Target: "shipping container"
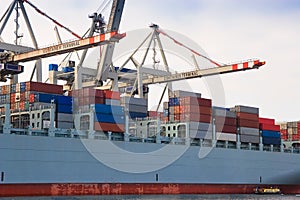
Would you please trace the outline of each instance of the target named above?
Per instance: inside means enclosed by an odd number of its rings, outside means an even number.
[[[97,113],[102,113],[107,114],[120,115],[124,116],[124,107],[120,106],[114,106],[102,104],[95,104],[91,106],[94,106],[96,114]]]
[[[212,100],[211,99],[199,98],[198,97],[198,102],[199,106],[210,107],[212,107]]]
[[[197,97],[189,96],[185,97],[180,97],[179,100],[179,104],[182,105],[192,105],[199,106],[198,99]]]
[[[258,127],[262,130],[267,130],[280,132],[280,126],[279,125],[265,124],[260,124],[260,127]]]
[[[135,105],[129,104],[127,108],[127,105],[124,106],[124,108],[126,111],[133,112],[145,113],[147,116],[148,108],[149,107],[142,105]]]
[[[280,138],[281,134],[280,136],[280,132],[275,131],[263,130],[261,132],[261,136],[264,137],[269,137]]]
[[[232,118],[236,118],[236,112],[230,111],[229,109],[220,107],[213,106],[212,109],[213,115],[216,116],[228,117]]]
[[[187,121],[202,122],[210,123],[211,121],[211,115],[201,115],[192,113],[188,113],[186,114],[181,114],[180,119],[181,121],[185,121],[185,122]]]
[[[65,113],[57,113],[56,117],[56,121],[72,122],[74,121],[73,116],[73,114]]]
[[[293,127],[297,128],[298,126],[298,121],[293,121],[295,122],[287,122],[287,127],[289,128]]]
[[[216,116],[215,118],[214,116],[215,122],[215,124],[222,124],[220,125],[224,124],[225,125],[236,126],[236,118],[226,117],[220,116]]]
[[[142,118],[143,118],[147,117],[147,113],[133,112],[129,112],[128,114],[131,119]]]
[[[231,141],[235,142],[237,141],[237,137],[236,134],[229,133],[223,132],[217,132],[216,134],[216,138],[217,140],[226,141]]]
[[[56,64],[49,64],[49,71],[58,71],[58,65]]]
[[[260,134],[259,129],[257,128],[251,128],[243,127],[239,127],[239,133],[242,135],[250,135],[259,136]]]
[[[119,106],[121,105],[121,101],[120,100],[112,99],[105,99],[105,103],[106,105]]]
[[[125,128],[124,124],[107,123],[99,122],[95,122],[94,125],[94,130],[99,131],[109,132],[107,131],[121,133],[125,132]]]
[[[224,125],[220,125],[216,124],[216,131],[219,132],[229,133],[236,134],[237,132],[237,128],[236,126]]]
[[[241,119],[237,118],[237,126],[240,127],[256,128],[258,129],[259,127],[259,123],[258,121],[254,121],[245,119]]]
[[[270,144],[276,145],[280,145],[281,143],[281,138],[275,137],[263,137],[263,138],[262,140],[263,144],[268,145],[272,145]]]
[[[63,86],[59,85],[45,83],[35,82],[26,82],[26,91],[34,91],[43,93],[56,94],[63,94]]]
[[[258,114],[246,113],[242,112],[238,112],[236,113],[237,117],[237,118],[249,120],[253,121],[257,121],[257,122],[259,121],[259,117]]]
[[[57,95],[56,102],[57,104],[61,104],[70,105],[72,104],[72,97],[69,96]]]
[[[54,102],[52,103],[56,103],[57,97],[57,95],[52,94],[40,93],[36,93],[34,94],[30,94],[30,101],[31,103],[36,102],[49,103]]]
[[[246,143],[251,143],[258,144],[260,140],[260,137],[259,136],[249,135],[240,135],[240,141]]]
[[[173,91],[174,98],[175,97],[201,97],[201,93],[197,93],[186,91],[180,90],[177,90]]]
[[[172,106],[179,106],[180,105],[180,101],[179,98],[175,97],[173,98],[169,98],[169,107]]]
[[[104,92],[104,97],[107,99],[113,99],[120,100],[120,92],[107,90],[103,90]]]
[[[146,105],[144,106],[148,105],[147,100],[148,99],[141,98],[137,98],[125,96],[121,98],[121,104],[125,104],[129,105],[127,104],[136,105]],[[164,106],[165,106],[169,103],[165,102],[164,101]]]
[[[107,123],[124,124],[125,122],[125,117],[122,115],[116,115],[100,113],[95,113],[95,117],[94,117],[95,122],[103,122]]]
[[[275,123],[275,119],[265,118],[261,118],[260,116],[259,121],[259,123],[266,124],[274,125]]]
[[[73,113],[72,110],[72,103],[71,105],[57,104],[57,112],[60,113],[69,113],[69,114]]]
[[[259,114],[259,108],[246,106],[238,105],[234,106],[236,107],[230,108],[231,111],[239,112],[250,113],[255,114]]]

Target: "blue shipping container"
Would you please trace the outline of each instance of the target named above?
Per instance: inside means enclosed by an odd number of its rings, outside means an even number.
[[[169,106],[179,106],[180,105],[180,101],[179,98],[175,98],[177,97],[173,98],[169,98]]]
[[[57,97],[57,95],[49,94],[41,93],[37,93],[33,96],[35,97],[35,102],[51,103],[51,102],[53,99],[55,104],[56,103]]]
[[[57,112],[60,113],[65,113],[72,114],[72,103],[71,105],[57,104]]]
[[[147,117],[147,113],[132,112],[129,112],[129,117],[133,119],[138,118],[143,118]]]
[[[105,114],[101,113],[97,113],[96,112],[94,121],[97,122],[113,123],[116,124],[123,124],[125,123],[125,119],[124,116],[119,115]]]
[[[278,137],[274,138],[276,137],[263,137],[263,144],[270,145],[271,144],[276,145],[280,145],[281,143],[281,138],[276,138]]]
[[[63,104],[68,105],[72,104],[72,98],[73,97],[69,96],[58,95],[57,98],[57,103],[59,104]]]
[[[280,138],[281,136],[280,132],[275,131],[263,130],[261,132],[262,137],[269,137]]]
[[[124,116],[124,108],[121,106],[116,106],[101,104],[95,104],[95,112],[98,113],[111,114],[116,115],[120,115]]]
[[[49,64],[49,71],[58,71],[58,65],[56,64]]]

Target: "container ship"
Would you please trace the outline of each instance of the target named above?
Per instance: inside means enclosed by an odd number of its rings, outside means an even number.
[[[150,69],[139,65],[136,70],[110,66],[112,53],[116,41],[121,40],[125,35],[117,32],[125,0],[114,0],[109,23],[104,31],[100,15],[94,14],[91,34],[86,38],[37,50],[5,44],[6,49],[0,54],[1,80],[12,78],[25,70],[19,63],[100,45],[103,53],[100,59],[98,69],[94,70],[81,68],[73,62],[66,62],[63,67],[56,64],[49,64],[49,83],[33,82],[33,81],[14,83],[0,87],[0,106],[1,120],[0,143],[0,196],[120,195],[132,194],[253,194],[256,188],[279,188],[283,194],[300,194],[300,159],[298,142],[300,134],[300,122],[291,122],[279,123],[259,115],[259,108],[245,105],[237,105],[227,108],[214,105],[214,101],[195,92],[180,90],[170,90],[167,101],[161,103],[162,111],[148,111],[148,85],[175,81],[258,68],[266,64],[259,60],[254,60],[226,65],[221,65],[178,42],[171,36],[159,29],[158,25],[153,25],[152,39],[156,39],[161,35],[167,36],[178,44],[209,61],[215,67],[203,70],[199,69],[188,72],[173,74],[167,70]],[[29,1],[16,1],[21,8],[25,2],[34,7]],[[64,80],[65,85],[57,84],[58,80]],[[105,81],[111,83],[109,88],[105,88]],[[132,90],[126,93],[130,85]],[[98,35],[93,35],[98,29]]]

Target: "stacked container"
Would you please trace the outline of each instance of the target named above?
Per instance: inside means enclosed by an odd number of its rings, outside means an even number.
[[[287,123],[288,122],[284,122],[277,124],[280,126],[280,130],[281,138],[286,141],[288,140],[287,124]]]
[[[263,118],[259,118],[259,122],[260,130],[262,138],[262,141],[264,145],[280,145],[281,143],[280,127],[279,125],[275,125],[275,119]]]
[[[129,117],[129,118],[134,119],[139,118],[143,118],[147,117],[148,107],[147,99],[130,97],[126,96],[125,96],[121,98],[121,105],[124,106],[126,113]]]
[[[213,115],[216,131],[217,134],[216,137],[217,140],[232,141],[236,141],[237,128],[236,125],[236,113],[232,111],[230,111],[230,109],[219,107],[213,107]]]
[[[295,121],[293,122],[287,122],[287,128],[288,140],[293,141],[299,141],[300,137],[300,123],[299,121]]]
[[[236,112],[238,133],[240,134],[240,141],[246,143],[251,143],[258,144],[260,140],[259,137],[259,109],[254,107],[244,106],[238,105],[233,108],[229,109]]]

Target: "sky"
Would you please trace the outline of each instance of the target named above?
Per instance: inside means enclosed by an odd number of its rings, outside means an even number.
[[[120,32],[129,32],[134,30],[147,28],[152,23],[156,23],[163,29],[180,33],[196,43],[214,60],[223,63],[230,63],[255,58],[266,61],[266,65],[257,70],[226,74],[220,77],[225,96],[225,106],[244,105],[260,107],[260,116],[274,118],[278,121],[289,121],[300,120],[300,87],[299,78],[300,70],[298,62],[300,47],[300,1],[295,0],[177,0],[126,0],[120,28]],[[31,2],[43,11],[78,34],[83,35],[90,25],[90,20],[87,15],[97,11],[102,2],[98,0],[89,0],[85,1],[77,0],[49,0],[45,1],[31,0]],[[41,47],[57,42],[53,31],[54,24],[36,12],[30,6],[25,4],[26,9],[33,27],[38,42]],[[14,21],[12,17],[1,37],[7,42],[13,42]],[[24,22],[20,21],[20,32],[24,34],[21,44],[26,45],[31,45],[29,37]],[[1,0],[0,15],[3,15],[12,0]],[[63,40],[73,39],[72,35],[59,28]],[[204,97],[211,97],[209,89],[198,87]],[[54,62],[52,58],[46,58],[44,62],[44,71],[47,71],[47,63]],[[195,80],[192,84],[197,87],[199,80]],[[106,16],[109,11],[109,7],[103,11]],[[28,74],[24,73],[23,78],[27,78]],[[202,83],[198,85],[206,85]]]

